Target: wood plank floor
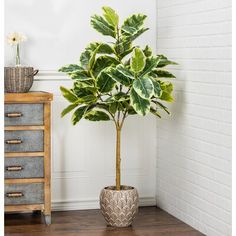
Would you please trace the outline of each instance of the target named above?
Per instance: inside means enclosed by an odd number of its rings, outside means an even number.
[[[202,234],[186,224],[158,208],[154,207],[143,207],[139,209],[139,213],[132,226],[133,227],[120,228],[107,227],[103,218],[99,210],[68,211],[60,212],[53,212],[52,217],[52,225],[48,226],[44,225],[43,217],[39,214],[28,213],[26,214],[5,214],[5,236],[204,236]]]

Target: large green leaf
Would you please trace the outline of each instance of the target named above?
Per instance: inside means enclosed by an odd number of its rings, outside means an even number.
[[[131,82],[130,79],[118,70],[115,68],[110,68],[109,72],[106,73],[114,80],[125,86],[129,86]]]
[[[143,98],[148,99],[153,96],[154,92],[154,87],[152,82],[151,79],[143,77],[139,78],[137,78],[133,83],[133,88],[139,96]]]
[[[80,121],[86,112],[88,110],[89,106],[82,106],[80,107],[76,110],[72,116],[72,124],[74,125]]]
[[[91,53],[91,57],[90,57],[88,66],[89,70],[93,69],[94,64],[97,52],[99,51],[100,45],[98,45],[96,49]]]
[[[145,65],[146,58],[142,50],[138,48],[136,48],[133,50],[133,54],[131,60],[131,68],[134,73],[138,73],[142,71],[144,69]]]
[[[94,63],[93,69],[93,73],[96,78],[100,72],[104,69],[113,65],[115,65],[119,64],[119,61],[118,61],[114,58],[110,56],[104,55],[99,57],[98,57]]]
[[[173,61],[168,60],[167,57],[166,57],[163,55],[158,55],[159,61],[157,67],[157,68],[161,68],[166,66],[169,65],[177,65],[179,64]]]
[[[117,71],[123,75],[124,76],[131,79],[134,79],[134,77],[131,71],[123,65],[121,64],[116,66]]]
[[[92,95],[88,95],[84,96],[78,99],[78,101],[82,104],[91,104],[95,103],[98,99],[96,96]]]
[[[131,104],[134,109],[138,114],[143,116],[147,114],[150,110],[150,100],[146,99],[143,98],[138,95],[134,89],[131,89],[130,96],[130,98]]]
[[[176,78],[173,74],[167,71],[163,70],[154,70],[153,73],[159,78]]]
[[[144,54],[146,57],[150,57],[152,54],[152,50],[147,44],[144,50],[143,49]]]
[[[123,92],[119,92],[115,94],[113,94],[113,96],[106,99],[105,102],[108,103],[119,102],[128,101],[129,99],[129,95]]]
[[[119,17],[113,9],[109,7],[103,7],[104,14],[103,14],[108,23],[116,28],[118,25],[119,21]]]
[[[129,115],[136,115],[137,113],[132,106],[129,106],[127,110]]]
[[[119,55],[120,59],[124,58],[125,56],[132,52],[135,47],[132,46],[132,41],[128,41],[126,38],[122,38],[115,44],[114,49],[118,55]]]
[[[131,35],[122,37],[120,38],[124,41],[124,45],[125,47],[127,43],[128,44],[135,40],[137,38],[142,34],[148,30],[150,29],[148,28],[143,28],[139,30],[135,33]]]
[[[103,17],[96,15],[95,15],[91,17],[91,24],[95,30],[96,29],[99,32],[104,35],[106,35],[110,36],[114,38],[116,37],[115,29],[114,26],[110,25]]]
[[[86,46],[84,53],[83,51],[80,57],[80,62],[82,66],[86,67],[86,69],[89,69],[89,67],[91,68],[95,60],[96,54],[113,54],[114,52],[113,48],[108,44],[104,43],[97,42],[93,42]]]
[[[155,80],[157,79],[151,78],[154,88],[154,96],[158,98],[159,97],[161,96],[162,92],[162,91],[159,81]]]
[[[92,43],[91,43],[87,46],[85,50],[92,52],[95,52],[93,51],[97,50],[97,53],[107,54],[111,54],[115,52],[114,51],[112,47],[113,46],[108,45],[110,44],[98,42],[94,42]]]
[[[142,27],[147,16],[142,14],[134,14],[125,20],[121,28],[122,32],[122,34],[128,35],[132,35],[136,32]]]
[[[87,68],[89,63],[89,61],[91,57],[91,52],[87,50],[85,50],[85,51],[81,53],[80,60],[81,65]]]
[[[63,96],[65,98],[70,102],[72,103],[76,102],[78,98],[77,97],[72,91],[62,86],[61,85],[60,89]]]
[[[68,73],[78,70],[83,70],[83,68],[76,64],[68,64],[70,65],[66,65],[62,67],[57,71],[61,72]]]
[[[61,117],[63,117],[74,109],[79,105],[78,103],[74,103],[70,105],[63,110],[61,114]]]
[[[79,80],[83,81],[92,80],[92,78],[88,75],[87,71],[76,70],[78,71],[74,71],[68,75],[70,76],[70,77],[75,80]]]
[[[75,80],[74,83],[74,88],[80,89],[81,88],[94,87],[94,81],[92,80]]]
[[[151,57],[146,59],[146,63],[145,67],[140,75],[140,77],[143,77],[149,73],[155,68],[156,68],[157,64],[158,64],[159,58],[155,57]]]
[[[161,82],[160,84],[162,89],[162,93],[160,97],[159,98],[159,99],[169,102],[173,102],[174,99],[173,98],[171,94],[173,90],[173,84],[169,82]]]
[[[93,86],[87,85],[89,86],[83,86],[81,87],[79,82],[81,81],[77,81],[74,83],[73,92],[78,96],[76,97],[80,97],[88,95],[95,95],[97,91],[97,88]]]
[[[117,102],[113,102],[109,104],[109,112],[113,114],[115,114],[118,109],[119,103]]]
[[[105,112],[92,110],[93,111],[89,111],[88,114],[87,112],[84,118],[91,121],[106,121],[110,120],[110,118]]]
[[[101,72],[98,76],[97,79],[97,84],[98,90],[102,93],[107,93],[111,91],[112,91],[113,88],[116,83],[117,82],[113,80],[111,76],[106,73],[106,69],[102,71]]]

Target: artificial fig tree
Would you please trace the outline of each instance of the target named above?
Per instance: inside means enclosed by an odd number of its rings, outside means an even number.
[[[61,112],[62,117],[73,110],[72,121],[73,125],[77,124],[82,118],[92,121],[113,121],[116,128],[116,189],[121,190],[120,171],[121,160],[120,155],[120,145],[121,131],[125,120],[128,116],[137,114],[143,116],[147,115],[150,112],[161,119],[161,109],[169,114],[168,108],[161,102],[173,102],[172,94],[173,88],[173,84],[164,78],[172,79],[176,77],[172,74],[164,69],[167,65],[175,65],[176,63],[169,60],[164,55],[154,55],[151,48],[147,45],[144,49],[134,44],[135,39],[136,39],[149,29],[144,27],[144,22],[147,16],[142,14],[135,14],[126,19],[120,26],[119,21],[119,17],[115,11],[109,7],[103,7],[103,16],[95,15],[91,17],[91,24],[93,28],[103,35],[110,37],[107,42],[93,42],[88,45],[82,53],[78,64],[70,64],[62,67],[58,70],[67,74],[74,81],[72,89],[60,87],[62,94],[71,104]]]

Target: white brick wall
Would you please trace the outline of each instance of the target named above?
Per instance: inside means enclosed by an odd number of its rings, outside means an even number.
[[[157,205],[209,236],[231,236],[231,0],[157,0],[157,49],[159,54],[164,54],[181,64],[170,69],[176,74],[177,78],[175,82],[175,103],[171,106],[172,116],[158,121],[157,189]]]

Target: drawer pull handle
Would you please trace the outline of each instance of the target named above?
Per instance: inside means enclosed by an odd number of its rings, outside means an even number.
[[[15,198],[22,197],[25,195],[21,192],[11,192],[9,193],[8,193],[5,195],[9,198]]]
[[[14,139],[12,140],[8,140],[7,139],[6,144],[21,144],[23,141],[20,139]]]
[[[10,166],[6,167],[6,170],[9,171],[19,171],[23,170],[23,167],[21,166]]]
[[[23,114],[19,112],[20,113],[16,112],[14,113],[8,113],[7,112],[6,117],[11,118],[16,118],[24,116],[23,115]]]

